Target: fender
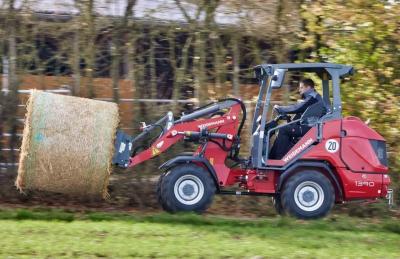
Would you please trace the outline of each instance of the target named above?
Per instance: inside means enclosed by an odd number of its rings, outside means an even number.
[[[335,189],[337,189],[339,193],[339,199],[343,200],[343,192],[337,178],[328,164],[324,162],[320,161],[298,161],[281,174],[279,180],[277,188],[277,192],[280,192],[281,188],[283,184],[297,168],[304,167],[308,167],[321,168],[325,170],[329,175],[333,181],[335,186]]]
[[[181,155],[171,159],[159,166],[159,169],[166,171],[178,164],[182,164],[192,162],[197,162],[203,164],[213,179],[217,189],[217,191],[220,191],[217,175],[214,168],[213,167],[208,160],[202,157],[197,156],[193,156]]]

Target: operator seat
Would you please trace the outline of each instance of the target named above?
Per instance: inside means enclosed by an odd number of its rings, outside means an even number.
[[[306,109],[302,115],[300,119],[300,124],[303,125],[309,126],[310,128],[314,126],[318,123],[319,119],[323,117],[327,112],[327,110],[326,105],[322,102],[318,102],[313,104]],[[293,137],[292,142],[291,140],[293,146],[294,145],[303,137]]]
[[[303,113],[300,118],[300,124],[303,125],[310,127],[310,128],[316,125],[321,117],[323,117],[327,112],[327,107],[324,102],[325,101],[319,101],[309,106]],[[291,141],[291,146],[290,148],[294,146],[302,137],[292,137]],[[273,145],[269,145],[268,153],[269,152],[270,154],[272,146]],[[306,133],[308,132],[304,132],[303,137]],[[273,135],[272,133],[270,137]]]
[[[317,124],[318,120],[324,115],[327,113],[327,109],[324,103],[325,102],[318,102],[313,104],[306,109],[302,115],[300,119],[300,124],[302,125],[306,125],[310,127],[312,127]]]

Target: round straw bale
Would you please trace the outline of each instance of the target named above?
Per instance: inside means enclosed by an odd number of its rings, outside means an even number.
[[[69,96],[53,94],[41,91],[33,90],[27,104],[27,111],[20,156],[20,160],[16,185],[19,190],[40,190],[80,196],[107,196],[107,188],[110,171],[110,165],[114,146],[113,142],[119,121],[118,108],[115,103],[105,102]]]

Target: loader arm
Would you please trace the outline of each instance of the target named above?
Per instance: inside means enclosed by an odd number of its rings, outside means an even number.
[[[166,151],[170,147],[182,140],[195,138],[206,132],[208,138],[212,139],[211,145],[223,145],[229,148],[232,146],[232,142],[237,139],[244,122],[245,116],[245,112],[243,103],[237,99],[230,98],[223,101],[205,106],[181,117],[175,121],[171,120],[171,113],[169,113],[158,121],[156,124],[160,125],[159,122],[166,123],[165,127],[161,126],[163,130],[160,136],[146,149],[136,154],[131,155],[131,147],[138,141],[144,133],[139,134],[136,138],[126,136],[125,138],[121,138],[117,135],[115,146],[115,152],[113,160],[113,164],[117,165],[123,168],[133,167],[158,155]],[[118,163],[118,160],[124,152],[126,157],[129,153],[129,160],[124,160],[129,162]],[[196,152],[200,152],[205,143],[201,143]],[[218,115],[216,117],[206,118],[211,116],[210,115],[223,113],[222,116]],[[149,125],[144,131],[150,129],[154,125]],[[239,118],[243,109],[243,120]],[[227,156],[228,151],[224,150]]]

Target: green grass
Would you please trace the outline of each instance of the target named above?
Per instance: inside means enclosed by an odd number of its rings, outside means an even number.
[[[87,258],[106,257],[115,258],[142,257],[163,258],[167,257],[192,258],[295,258],[400,258],[400,222],[389,218],[376,223],[376,220],[333,216],[322,220],[312,221],[302,221],[279,217],[258,219],[231,219],[213,216],[201,216],[189,214],[175,215],[161,214],[142,216],[125,213],[101,213],[97,212],[75,213],[58,210],[4,210],[0,211],[0,258]]]

